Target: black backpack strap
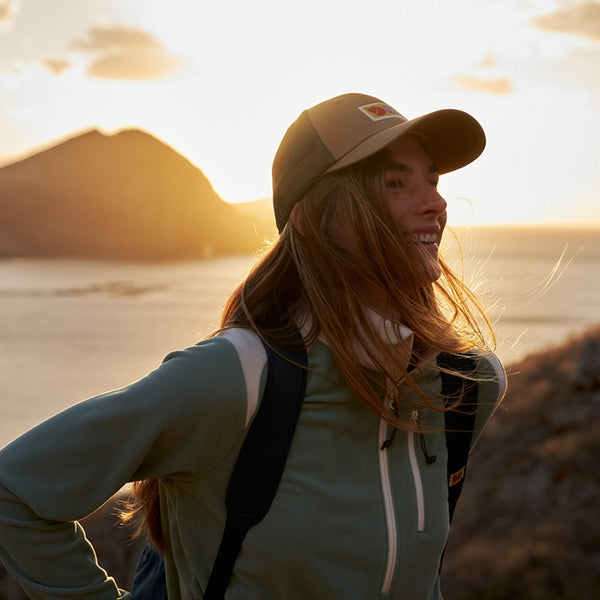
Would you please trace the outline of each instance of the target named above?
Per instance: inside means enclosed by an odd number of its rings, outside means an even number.
[[[457,407],[445,413],[446,443],[448,458],[447,468],[449,513],[451,523],[458,498],[462,490],[476,417],[478,396],[478,385],[476,380],[464,378],[454,374],[442,371],[442,391],[447,405],[461,400]],[[467,377],[475,375],[476,361],[472,354],[456,355],[443,353],[438,356],[438,366],[453,372],[462,373]]]
[[[224,533],[204,596],[204,600],[215,600],[223,598],[244,538],[248,530],[264,518],[273,500],[282,475],[304,396],[306,384],[307,370],[297,365],[307,366],[306,350],[293,351],[277,346],[274,351],[264,343],[267,354],[267,382],[261,402],[241,450],[229,483],[226,499],[228,511]]]
[[[442,391],[447,405],[460,401],[454,409],[445,413],[446,444],[448,460],[447,465],[449,519],[451,524],[457,502],[461,493],[466,473],[468,457],[470,451],[477,410],[478,394],[478,385],[476,380],[462,377],[453,373],[462,373],[467,377],[476,375],[476,358],[470,354],[457,355],[446,353],[441,353],[436,361],[441,369],[446,369],[451,372],[441,371],[442,385]],[[441,570],[444,554],[442,554],[440,565]]]

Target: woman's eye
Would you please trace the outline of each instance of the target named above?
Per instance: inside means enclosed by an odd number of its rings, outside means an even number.
[[[402,181],[398,179],[392,179],[394,180],[389,180],[385,182],[385,187],[388,189],[395,190],[402,189],[404,186]]]

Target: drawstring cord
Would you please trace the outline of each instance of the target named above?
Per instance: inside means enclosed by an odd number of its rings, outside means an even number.
[[[383,450],[391,446],[393,441],[396,436],[398,430],[394,426],[389,436],[383,443],[380,450]],[[398,416],[398,407],[396,402],[392,401],[390,405],[390,409],[397,418]]]
[[[421,450],[423,454],[428,465],[433,464],[437,461],[437,455],[430,455],[427,448],[425,436],[422,430],[419,419],[419,415],[418,411],[414,411],[414,417],[413,421],[416,427],[416,431],[419,435],[419,439]]]
[[[419,431],[420,444],[423,454],[428,465],[433,464],[437,461],[437,455],[429,455],[426,445],[425,437],[423,433]]]
[[[421,428],[418,418],[418,412],[414,419],[415,426],[419,436],[420,447],[423,454],[428,465],[433,464],[437,461],[437,455],[430,455],[427,448],[425,436]],[[390,409],[397,418],[399,416],[397,399],[398,395],[398,389],[396,384],[388,380],[385,399],[390,401]],[[398,429],[393,427],[388,438],[383,443],[380,449],[383,451],[391,446],[396,436]]]

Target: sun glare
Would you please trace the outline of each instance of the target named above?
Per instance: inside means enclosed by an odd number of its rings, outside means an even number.
[[[596,213],[588,207],[595,203],[600,152],[600,84],[595,77],[575,76],[568,60],[584,56],[589,67],[597,49],[586,37],[549,31],[533,25],[534,19],[552,12],[546,1],[475,3],[471,1],[401,3],[382,15],[353,3],[343,3],[344,28],[330,28],[338,19],[342,3],[307,0],[299,11],[269,0],[220,4],[172,0],[168,6],[136,0],[105,4],[103,14],[76,10],[62,24],[65,38],[59,42],[61,27],[51,28],[52,50],[43,55],[43,29],[31,5],[22,5],[19,25],[37,33],[38,57],[20,55],[27,42],[13,48],[15,55],[0,73],[4,123],[0,122],[0,156],[20,155],[91,126],[109,131],[134,127],[148,131],[177,150],[204,172],[222,198],[229,202],[249,201],[270,196],[270,163],[285,129],[303,108],[340,93],[359,90],[380,97],[410,117],[445,107],[461,108],[474,115],[483,125],[489,142],[483,156],[463,171],[443,177],[442,186],[458,218],[467,222],[536,222],[548,220],[581,221]],[[371,39],[364,19],[376,20],[376,39]],[[160,65],[143,65],[154,57]]]

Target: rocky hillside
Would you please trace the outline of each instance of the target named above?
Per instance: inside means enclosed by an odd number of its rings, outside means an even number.
[[[600,525],[597,518],[600,499],[600,436],[598,425],[600,410],[600,331],[599,327],[563,346],[530,356],[510,369],[509,392],[502,408],[497,412],[472,456],[468,477],[458,508],[444,567],[444,596],[446,600],[593,600],[600,595]]]
[[[444,564],[443,588],[445,600],[595,600],[600,590],[600,525],[597,518],[600,498],[600,436],[598,432],[598,414],[600,410],[600,331],[599,327],[564,345],[529,357],[509,369],[509,392],[504,403],[492,420],[471,459],[467,482],[459,503]],[[140,548],[128,539],[126,531],[114,525],[114,501],[86,520],[86,531],[96,546],[100,562],[125,586],[129,585]],[[19,587],[2,570],[0,565],[0,598],[7,600],[25,600]]]
[[[126,130],[110,136],[92,130],[18,162],[0,169],[0,256],[79,257],[113,259],[159,259],[192,258],[216,254],[252,252],[261,244],[263,237],[274,233],[274,222],[265,223],[264,212],[254,212],[247,206],[244,211],[223,201],[200,170],[170,147],[148,134],[138,130]]]

